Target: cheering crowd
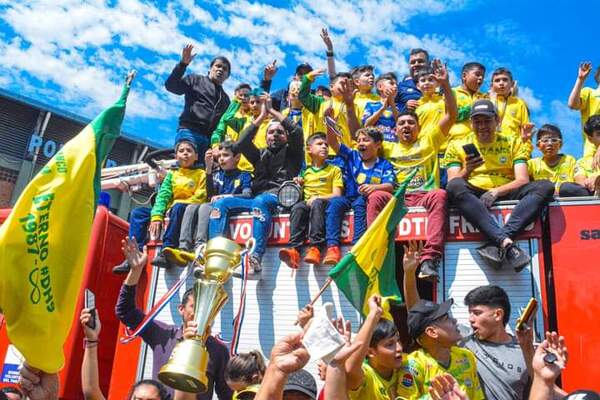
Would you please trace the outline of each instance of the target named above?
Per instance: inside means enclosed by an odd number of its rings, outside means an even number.
[[[401,344],[397,326],[382,317],[382,299],[375,295],[369,299],[369,313],[353,338],[349,325],[339,320],[335,324],[347,343],[321,371],[325,386],[319,395],[313,377],[302,369],[310,359],[299,332],[281,339],[272,350],[268,364],[257,350],[230,358],[225,345],[209,335],[208,392],[198,395],[174,391],[151,379],[132,385],[130,399],[210,399],[215,392],[219,399],[382,399],[550,399],[568,396],[554,383],[568,361],[564,340],[553,331],[535,348],[532,330],[527,324],[513,336],[507,330],[511,306],[506,292],[497,285],[474,288],[464,299],[473,333],[464,339],[449,312],[452,300],[439,304],[418,298],[417,279],[437,281],[444,247],[449,202],[488,239],[477,251],[490,268],[520,271],[530,263],[529,255],[512,242],[522,229],[536,219],[552,197],[592,196],[600,193],[600,88],[582,87],[593,69],[590,63],[581,63],[568,106],[581,111],[585,148],[581,160],[560,152],[563,136],[560,127],[546,123],[535,129],[510,69],[496,67],[489,78],[490,90],[486,94],[480,90],[486,78],[486,66],[470,61],[461,68],[461,85],[451,88],[447,66],[421,49],[410,50],[408,76],[385,72],[376,76],[372,65],[360,65],[347,72],[336,71],[333,43],[325,29],[321,35],[326,46],[327,70],[300,63],[287,87],[273,91],[270,84],[277,71],[276,60],[266,66],[258,89],[244,83],[236,87],[231,101],[222,86],[233,70],[227,57],[213,58],[208,75],[185,74],[194,57],[192,44],[184,47],[181,58],[164,84],[167,90],[186,99],[173,147],[177,164],[164,178],[152,208],[137,208],[131,212],[129,237],[122,244],[126,260],[112,271],[127,274],[115,310],[121,322],[134,329],[145,317],[135,304],[136,287],[147,261],[145,242],[162,234],[162,247],[152,262],[156,267],[171,268],[194,260],[196,250],[214,236],[227,235],[229,217],[239,212],[251,212],[255,247],[250,259],[253,277],[259,280],[272,217],[280,209],[279,188],[293,181],[301,195],[289,208],[291,236],[288,246],[279,251],[280,260],[294,270],[305,264],[337,265],[342,256],[340,245],[342,219],[347,211],[353,211],[353,244],[363,235],[400,185],[406,185],[405,204],[425,207],[428,215],[426,243],[408,243],[405,247],[403,265],[408,330],[413,342]],[[154,320],[140,336],[153,350],[153,378],[180,339],[195,336],[193,292],[187,291],[178,309],[184,324],[174,327]],[[97,345],[101,326],[98,317],[85,308],[80,315],[86,337],[82,381],[85,398],[104,399],[99,386]],[[22,369],[22,387],[33,400],[52,397],[54,378]],[[508,221],[502,226],[487,210],[498,200],[518,200]],[[308,327],[314,311],[309,307],[299,311],[300,326]],[[312,88],[315,80],[326,73],[330,86]],[[535,146],[543,156],[530,158]],[[600,68],[593,77],[600,84]],[[86,323],[95,319],[94,329]]]

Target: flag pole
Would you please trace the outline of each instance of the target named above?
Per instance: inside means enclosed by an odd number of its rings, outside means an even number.
[[[316,301],[320,298],[326,289],[330,286],[333,281],[334,280],[330,277],[329,276],[319,291],[311,301],[308,305],[313,306]],[[300,320],[296,320],[294,324],[294,325],[298,325]]]

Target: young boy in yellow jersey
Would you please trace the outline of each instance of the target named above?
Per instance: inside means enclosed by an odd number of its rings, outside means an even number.
[[[299,96],[300,101],[315,117],[315,131],[322,132],[326,132],[325,119],[326,110],[332,108],[332,117],[336,122],[338,128],[342,135],[341,142],[352,149],[355,132],[360,128],[356,115],[354,101],[352,77],[349,73],[337,73],[334,78],[330,81],[330,87],[332,94],[331,100],[326,100],[322,97],[316,96],[310,92],[312,82],[319,76],[323,75],[325,70],[321,69],[312,71],[303,76]]]
[[[587,190],[589,195],[593,194],[600,197],[600,166],[594,164],[594,157],[584,157],[577,161],[575,172],[575,181]],[[597,148],[600,148],[600,114],[589,117],[584,127],[588,140],[591,144]]]
[[[366,103],[361,119],[363,126],[368,127],[372,126],[378,128],[383,133],[384,142],[397,142],[397,138],[395,130],[396,120],[399,114],[395,99],[397,94],[397,80],[395,74],[391,73],[387,73],[378,77],[376,81],[376,88],[379,98],[375,101],[370,101]]]
[[[485,74],[485,67],[481,64],[477,62],[469,62],[463,65],[461,73],[462,85],[453,89],[457,104],[458,113],[456,122],[449,132],[448,142],[457,139],[463,138],[471,132],[470,113],[473,102],[487,97],[487,95],[481,92],[480,89],[483,83]],[[447,146],[443,145],[441,150],[444,152]]]
[[[416,168],[417,172],[409,183],[405,197],[406,206],[421,206],[427,208],[427,240],[421,256],[419,277],[423,279],[437,280],[439,265],[443,251],[446,232],[447,212],[447,193],[440,188],[440,180],[438,152],[456,118],[456,103],[450,85],[446,68],[439,62],[435,64],[437,68],[433,76],[436,81],[436,85],[440,85],[444,90],[445,112],[437,124],[424,129],[420,126],[420,120],[414,112],[408,111],[401,112],[397,122],[397,128],[398,143],[383,143],[383,156],[390,161],[394,167],[397,182],[403,182],[410,173]]]
[[[349,400],[393,400],[397,399],[404,400],[417,398],[416,386],[413,378],[407,370],[407,366],[398,330],[392,321],[380,318],[383,312],[380,296],[373,296],[368,299],[369,312],[353,341],[362,343],[356,351],[344,362]]]
[[[234,97],[229,106],[221,118],[217,126],[211,136],[211,147],[215,148],[218,144],[224,140],[227,132],[231,127],[230,125],[236,123],[232,121],[244,120],[250,113],[249,100],[252,89],[250,85],[246,83],[242,83],[234,89]]]
[[[429,131],[438,125],[445,113],[445,102],[444,97],[438,93],[439,85],[435,77],[433,67],[425,67],[418,70],[415,74],[416,85],[423,95],[418,101],[418,106],[415,111],[419,121],[419,125],[422,131]]]
[[[419,397],[428,394],[431,387],[431,382],[434,377],[447,373],[453,376],[462,390],[467,394],[469,400],[480,400],[485,399],[477,373],[476,359],[472,352],[467,349],[458,347],[457,344],[462,337],[457,327],[456,320],[449,315],[454,300],[450,299],[440,304],[425,300],[418,300],[408,311],[408,330],[410,335],[421,348],[407,355],[407,369],[413,378]]]
[[[304,169],[297,181],[303,188],[303,200],[293,206],[290,213],[290,231],[291,235],[288,248],[281,249],[279,253],[280,260],[293,269],[297,269],[300,264],[300,250],[308,234],[309,242],[309,248],[304,258],[304,262],[308,264],[319,265],[321,261],[321,248],[325,243],[325,214],[330,198],[343,195],[343,185],[341,169],[326,162],[328,155],[328,148],[327,139],[324,133],[317,132],[307,139],[306,148],[311,160],[310,166]]]
[[[370,65],[363,65],[354,68],[351,72],[353,82],[357,92],[354,97],[354,104],[357,118],[360,125],[363,126],[362,119],[367,103],[372,102],[377,102],[380,100],[378,96],[372,92],[375,84],[374,68]]]
[[[187,205],[191,203],[203,203],[207,201],[206,182],[206,175],[204,170],[200,168],[194,168],[198,156],[194,142],[184,136],[178,142],[175,147],[175,156],[180,168],[168,172],[160,187],[155,203],[151,211],[149,229],[151,237],[159,237],[165,215],[168,211],[169,223],[163,236],[163,248],[178,248],[181,225]],[[171,263],[160,250],[152,262],[153,265],[160,267],[171,267]]]
[[[596,71],[594,78],[598,88],[587,87],[583,88],[583,86],[592,69],[592,64],[589,62],[582,62],[579,67],[577,78],[568,100],[568,105],[571,109],[580,111],[581,115],[581,124],[583,128],[592,115],[600,114],[600,66]],[[584,144],[583,157],[596,156],[600,160],[600,152],[599,147],[593,145],[589,140],[589,136],[583,132]]]
[[[503,132],[510,135],[519,136],[523,127],[529,123],[529,113],[528,108],[524,100],[513,94],[515,82],[511,72],[506,68],[502,67],[497,69],[492,73],[491,86],[489,93],[489,98],[495,105],[498,111],[498,116],[500,120],[500,125],[499,129]]]
[[[293,81],[289,84],[288,91],[288,101],[289,107],[283,110],[281,114],[285,117],[289,117],[295,124],[302,127],[304,134],[304,139],[307,140],[315,131],[315,116],[300,102],[299,97],[301,82],[299,81]]]
[[[537,132],[536,144],[543,156],[528,160],[528,167],[529,175],[532,180],[538,180],[545,179],[555,183],[555,195],[562,197],[587,196],[587,190],[574,182],[574,174],[576,162],[575,158],[569,155],[559,153],[562,146],[562,134],[559,128],[550,124],[545,124]]]

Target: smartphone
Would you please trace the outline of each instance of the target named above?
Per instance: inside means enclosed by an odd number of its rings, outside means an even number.
[[[523,329],[525,325],[529,323],[536,311],[538,306],[538,302],[535,298],[531,298],[525,308],[522,312],[516,323],[516,329],[519,330]]]
[[[85,324],[91,329],[95,329],[96,323],[95,297],[94,293],[90,290],[86,288],[84,291],[84,298],[85,308],[91,310],[91,319]]]
[[[482,157],[481,156],[481,155],[477,148],[474,144],[470,143],[463,145],[463,150],[465,151],[466,155],[472,158]]]

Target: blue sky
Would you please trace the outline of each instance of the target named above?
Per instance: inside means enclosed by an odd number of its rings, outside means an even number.
[[[510,68],[519,83],[521,94],[529,103],[533,120],[538,126],[547,122],[556,123],[562,128],[567,152],[580,156],[582,145],[578,113],[567,109],[566,102],[581,60],[591,60],[597,67],[600,62],[600,43],[597,31],[593,31],[600,8],[600,1],[427,0],[309,1],[210,1],[178,0],[166,2],[134,0],[87,1],[59,0],[20,1],[0,0],[0,87],[71,112],[90,118],[117,98],[122,77],[130,67],[139,71],[129,103],[125,127],[128,135],[166,148],[171,145],[183,99],[165,92],[162,84],[179,58],[181,47],[189,41],[197,45],[198,55],[189,70],[204,74],[213,55],[226,54],[233,62],[232,77],[225,83],[228,93],[239,82],[257,84],[264,65],[276,58],[280,67],[273,88],[284,86],[298,61],[308,61],[315,67],[325,67],[324,46],[319,36],[320,27],[328,27],[333,38],[339,71],[364,62],[375,65],[378,72],[395,71],[401,75],[405,74],[408,48],[423,47],[449,64],[455,86],[461,64],[471,60],[481,61],[491,70],[502,65]],[[586,85],[595,85],[590,77]]]

